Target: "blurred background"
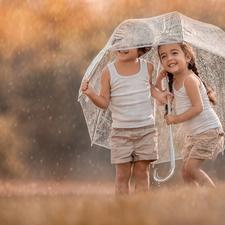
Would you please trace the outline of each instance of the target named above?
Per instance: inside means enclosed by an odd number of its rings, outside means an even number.
[[[123,21],[130,18],[145,18],[155,16],[173,11],[177,11],[196,20],[216,25],[225,30],[225,1],[217,0],[93,0],[0,0],[0,147],[0,176],[2,180],[18,179],[23,180],[40,180],[107,181],[115,181],[115,168],[110,163],[110,151],[99,146],[89,146],[91,144],[86,125],[78,99],[78,92],[82,78],[88,66],[94,58],[105,45],[116,27]],[[215,163],[205,163],[204,168],[213,179],[224,180],[224,157],[221,153]],[[176,173],[170,182],[177,183],[181,182],[180,171],[181,162],[177,161]],[[170,164],[166,163],[158,166],[167,172]]]

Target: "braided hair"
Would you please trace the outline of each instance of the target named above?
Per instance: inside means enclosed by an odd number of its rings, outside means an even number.
[[[171,73],[167,72],[168,80],[169,91],[172,93],[173,88],[173,84],[172,86],[174,79],[174,75]],[[168,113],[168,106],[166,103],[165,107],[165,111],[164,118]],[[171,110],[172,112],[172,109]]]
[[[216,93],[208,87],[207,87],[205,83],[201,77],[198,70],[198,66],[196,61],[196,57],[192,48],[191,45],[190,45],[186,43],[178,43],[185,55],[185,56],[189,56],[191,59],[189,63],[188,64],[188,69],[191,70],[199,77],[203,84],[206,90],[209,100],[213,105],[217,105]],[[174,78],[173,74],[169,73],[168,72],[169,82],[169,91],[172,92],[172,84],[174,80]],[[168,108],[166,104],[165,109],[165,117],[168,113]],[[159,49],[160,45],[159,47],[158,45],[158,51]]]

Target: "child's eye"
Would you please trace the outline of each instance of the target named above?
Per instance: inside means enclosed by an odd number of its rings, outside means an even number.
[[[177,52],[173,52],[173,54],[179,54]]]
[[[161,58],[162,59],[166,57],[164,54]]]

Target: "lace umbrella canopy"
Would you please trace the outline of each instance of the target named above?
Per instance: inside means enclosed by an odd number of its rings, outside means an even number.
[[[104,67],[117,59],[113,51],[117,50],[146,47],[153,46],[152,50],[141,57],[152,62],[155,68],[153,78],[153,82],[155,81],[158,71],[162,68],[158,57],[157,48],[158,45],[183,42],[189,43],[193,48],[196,55],[200,74],[207,85],[217,93],[218,105],[214,109],[219,117],[224,129],[225,127],[225,115],[223,111],[225,105],[225,32],[219,28],[213,25],[194,20],[177,12],[173,12],[159,16],[142,19],[130,19],[123,22],[115,29],[107,44],[94,59],[88,68],[83,78],[89,78],[96,93],[99,94],[101,86],[101,73]],[[104,147],[110,149],[110,141],[109,137],[111,124],[111,110],[110,106],[105,110],[100,109],[93,104],[86,95],[85,96],[80,90],[78,99],[81,105],[84,114],[92,144],[96,144]],[[154,163],[166,162],[170,160],[170,150],[169,129],[164,120],[164,107],[158,106],[152,100],[152,106],[154,109],[154,115],[159,134],[158,143],[159,159]],[[179,125],[173,125],[173,132],[175,155],[175,159],[180,159],[185,135]]]

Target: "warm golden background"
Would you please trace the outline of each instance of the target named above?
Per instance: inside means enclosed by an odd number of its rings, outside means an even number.
[[[176,173],[170,181],[160,187],[151,180],[152,191],[138,195],[118,196],[113,196],[113,184],[115,176],[114,166],[110,165],[110,151],[97,146],[91,147],[87,129],[80,105],[77,101],[79,88],[82,77],[91,61],[106,44],[114,29],[123,21],[130,18],[143,18],[155,16],[176,10],[185,15],[198,20],[216,25],[225,30],[225,1],[213,0],[0,0],[0,178],[0,225],[57,225],[61,224],[96,225],[114,224],[147,225],[188,225],[192,224],[217,225],[223,225],[225,220],[224,211],[225,204],[224,185],[225,157],[220,154],[214,163],[205,163],[204,168],[216,183],[218,187],[216,191],[205,188],[193,189],[183,187],[179,169],[182,162],[176,161]],[[167,172],[170,165],[166,164],[160,167],[161,172]]]
[[[97,146],[91,147],[87,129],[80,105],[77,101],[79,88],[82,77],[91,61],[106,44],[114,29],[123,21],[130,18],[143,18],[155,16],[173,11],[177,11],[191,18],[216,25],[225,30],[225,1],[212,0],[71,0],[0,0],[0,128],[0,175],[2,179],[59,180],[84,180],[89,181],[114,180],[115,172],[114,166],[110,165],[110,151]],[[221,181],[225,177],[220,171],[222,167],[223,158],[221,155],[216,162],[207,164],[206,169],[210,168],[210,175]],[[179,168],[173,181],[180,180]],[[178,161],[177,168],[181,165]]]

